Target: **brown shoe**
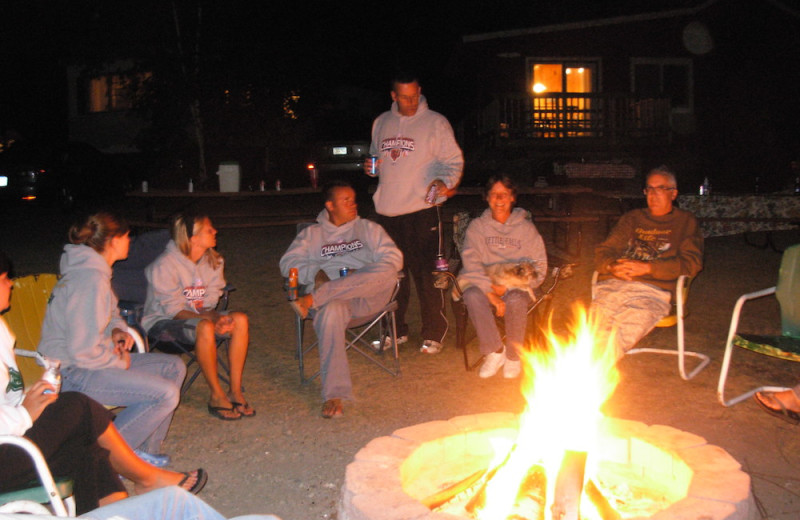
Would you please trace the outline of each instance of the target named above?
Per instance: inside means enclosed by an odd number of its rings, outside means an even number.
[[[333,398],[335,399],[330,399],[324,402],[322,409],[322,417],[327,419],[334,418],[339,418],[343,417],[343,407],[342,400],[338,398]]]

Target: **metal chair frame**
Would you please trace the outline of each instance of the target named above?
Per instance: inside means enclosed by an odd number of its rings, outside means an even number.
[[[784,309],[791,306],[796,309],[799,296],[796,292],[797,282],[800,278],[800,244],[788,248],[784,251],[776,286],[744,294],[738,298],[733,311],[717,388],[717,397],[720,404],[727,407],[732,406],[748,398],[758,392],[779,392],[789,390],[790,387],[770,385],[764,385],[754,388],[729,399],[725,399],[725,387],[728,376],[734,348],[737,344],[738,337],[737,332],[743,307],[746,302],[772,295],[776,296],[781,307],[782,319],[782,335],[775,338],[788,341],[796,350],[800,345],[800,337],[797,337],[797,324],[789,324],[789,311]],[[780,354],[780,360],[800,361],[800,353],[796,351],[781,351],[780,346],[775,346],[776,354]]]
[[[690,380],[706,367],[710,361],[710,357],[702,353],[685,350],[684,320],[687,314],[685,303],[687,299],[692,279],[686,275],[680,275],[676,283],[674,312],[663,318],[655,325],[658,329],[677,325],[677,349],[672,349],[641,347],[636,347],[629,350],[626,355],[648,353],[674,355],[678,357],[678,369],[680,376],[683,380]],[[687,373],[685,361],[685,357],[692,357],[699,360],[699,364]],[[595,296],[595,288],[599,273],[595,271],[592,277],[592,300]]]

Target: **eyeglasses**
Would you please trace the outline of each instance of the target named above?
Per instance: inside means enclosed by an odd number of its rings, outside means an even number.
[[[655,193],[663,193],[673,191],[677,188],[666,186],[660,185],[658,186],[647,186],[643,189],[644,194]]]

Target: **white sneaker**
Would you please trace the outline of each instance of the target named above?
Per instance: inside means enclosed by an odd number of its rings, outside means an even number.
[[[505,348],[500,352],[494,352],[486,356],[479,370],[479,378],[488,378],[494,376],[498,371],[506,362]]]
[[[503,377],[507,379],[514,379],[520,376],[521,370],[521,364],[520,360],[508,360],[508,358],[503,366]]]
[[[420,352],[431,354],[436,354],[440,353],[443,348],[442,343],[434,340],[424,340],[423,344],[420,348]]]
[[[385,351],[392,349],[392,344],[391,337],[387,336],[384,341],[382,348]],[[407,343],[408,339],[407,334],[402,336],[397,336],[396,343],[399,347],[401,344]]]

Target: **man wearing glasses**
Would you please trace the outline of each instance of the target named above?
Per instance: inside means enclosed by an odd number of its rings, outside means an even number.
[[[694,276],[702,270],[703,237],[695,217],[688,212],[672,206],[678,194],[674,172],[665,166],[660,166],[647,173],[645,190],[647,208],[632,210],[623,215],[605,241],[595,249],[595,268],[599,274],[591,308],[605,338],[614,330],[617,358],[621,357],[654,328],[658,321],[669,314],[676,282],[680,275]]]

